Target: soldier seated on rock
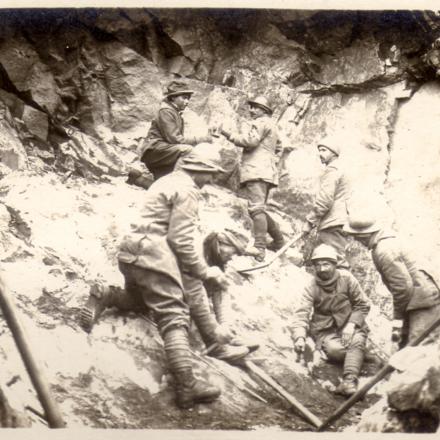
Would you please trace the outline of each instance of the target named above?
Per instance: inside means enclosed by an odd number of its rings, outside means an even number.
[[[351,213],[348,222],[344,227],[345,233],[352,235],[355,239],[371,250],[373,262],[383,282],[393,296],[394,317],[392,331],[392,340],[401,348],[418,337],[440,314],[440,291],[433,277],[422,267],[416,262],[408,250],[404,249],[395,231],[388,227],[382,225],[372,217],[357,213]]]
[[[194,91],[189,89],[185,83],[178,81],[172,81],[167,87],[164,100],[155,119],[152,121],[150,129],[144,142],[144,149],[141,160],[153,175],[155,180],[171,172],[180,156],[191,152],[193,146],[199,143],[212,141],[211,135],[199,137],[194,137],[185,136],[184,131],[184,121],[182,117],[182,113],[188,105],[191,97]]]
[[[251,252],[257,261],[263,261],[265,257],[266,243],[267,232],[274,239],[271,245],[273,250],[279,250],[284,244],[284,238],[279,226],[267,211],[266,205],[270,189],[278,185],[278,174],[277,163],[279,159],[280,144],[275,122],[271,118],[273,111],[266,97],[260,96],[252,100],[248,100],[250,114],[252,121],[248,128],[236,133],[231,132],[224,127],[220,127],[220,132],[230,141],[243,149],[242,161],[240,171],[240,183],[244,197],[248,200],[248,210],[253,222],[254,246]]]
[[[314,277],[302,293],[300,303],[295,311],[292,326],[292,335],[295,351],[300,354],[304,351],[307,332],[309,330],[318,350],[323,350],[329,360],[343,363],[343,380],[336,389],[336,393],[346,396],[352,396],[357,390],[358,378],[364,359],[367,334],[368,330],[365,321],[370,308],[367,298],[355,277],[349,272],[343,269],[337,269],[337,251],[324,243],[315,248],[311,258],[315,272]]]

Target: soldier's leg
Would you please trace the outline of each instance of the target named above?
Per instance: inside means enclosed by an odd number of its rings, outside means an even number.
[[[216,334],[219,325],[210,309],[207,294],[202,282],[196,278],[183,274],[182,278],[184,287],[184,292],[185,299],[189,307],[191,318],[193,319],[208,350],[209,355],[223,360],[232,363],[240,360],[250,352],[245,346],[234,346],[218,343]]]
[[[405,342],[411,342],[414,340],[440,316],[440,304],[438,304],[433,306],[426,308],[414,310],[407,312],[408,328],[408,338]],[[430,340],[437,339],[440,333],[440,329],[436,329],[427,339]]]
[[[273,241],[270,246],[270,250],[276,251],[280,249],[284,246],[285,242],[284,237],[278,224],[266,211],[267,223],[267,230],[270,236],[272,237]]]
[[[147,167],[152,174],[155,180],[173,171],[176,164],[181,156],[191,151],[193,147],[191,145],[183,144],[164,144],[159,144],[150,149],[147,149],[142,156],[141,160]]]
[[[248,201],[248,211],[253,223],[254,247],[256,248],[255,259],[258,261],[263,261],[265,256],[266,242],[266,237],[268,230],[268,224],[265,210],[265,206],[267,190],[267,183],[262,181],[255,180],[244,183],[243,192]]]
[[[104,286],[98,283],[94,283],[91,287],[89,292],[89,296],[85,304],[81,309],[79,317],[80,324],[84,331],[90,332],[99,319],[103,312],[108,308],[114,307],[123,311],[146,311],[145,305],[139,299],[136,295],[130,294],[129,288],[124,289],[118,286]]]
[[[346,350],[346,353],[344,361],[343,374],[343,380],[336,390],[337,393],[347,397],[351,396],[357,391],[358,383],[358,379],[364,359],[366,342],[366,333],[362,330],[356,329],[352,339]]]
[[[182,408],[189,408],[198,402],[211,402],[221,394],[219,389],[195,378],[192,371],[191,355],[188,338],[189,316],[188,307],[184,300],[182,288],[173,280],[165,274],[147,270],[128,264],[120,263],[119,267],[127,282],[142,299],[147,307],[154,311],[154,318],[157,324],[159,332],[163,339],[165,351],[170,371],[174,378],[177,405]]]
[[[339,268],[350,269],[350,265],[346,259],[346,248],[348,244],[347,238],[342,231],[342,226],[337,226],[335,227],[328,228],[318,231],[318,237],[317,244],[326,244],[332,246],[337,252],[338,259],[337,266]]]
[[[356,329],[351,342],[347,349],[347,351],[344,362],[344,366],[343,377],[352,376],[358,378],[361,370],[364,358],[366,346],[366,334],[364,331]]]

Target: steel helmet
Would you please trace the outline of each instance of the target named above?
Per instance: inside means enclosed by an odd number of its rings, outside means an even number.
[[[311,261],[322,259],[324,259],[332,261],[336,263],[337,261],[337,254],[335,249],[331,246],[325,244],[321,244],[314,249],[311,259]]]
[[[274,113],[270,103],[269,104],[269,100],[263,96],[258,96],[254,99],[250,99],[246,102],[248,102],[248,104],[253,104],[258,106],[262,108],[267,112],[270,114]]]

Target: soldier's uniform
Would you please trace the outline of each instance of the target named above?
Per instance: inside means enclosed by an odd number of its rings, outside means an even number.
[[[433,277],[425,270],[418,265],[408,251],[404,249],[395,232],[390,229],[382,228],[374,222],[363,222],[361,227],[358,222],[352,220],[343,229],[348,233],[353,234],[355,238],[359,234],[368,235],[368,247],[371,251],[373,262],[383,282],[393,296],[394,320],[403,320],[402,337],[400,343],[401,347],[415,339],[434,319],[440,315],[440,291]]]
[[[249,214],[253,221],[253,226],[255,242],[255,247],[261,251],[257,259],[263,260],[266,247],[266,236],[267,232],[273,239],[273,249],[277,250],[283,246],[285,241],[278,225],[267,211],[266,206],[269,190],[278,185],[278,171],[277,167],[279,147],[279,140],[276,125],[271,117],[272,111],[265,97],[257,97],[247,103],[259,106],[265,110],[266,114],[251,121],[248,128],[239,133],[226,133],[229,140],[243,149],[240,173],[240,181],[242,195],[249,201],[248,208]]]
[[[343,378],[356,382],[361,369],[364,357],[367,333],[367,328],[365,320],[370,308],[367,298],[355,277],[348,271],[341,269],[335,269],[333,277],[325,281],[315,276],[302,292],[300,303],[296,309],[291,327],[293,340],[296,341],[300,338],[306,338],[308,329],[318,348],[323,350],[329,359],[339,362],[343,362]],[[341,340],[341,334],[344,328],[349,323],[353,323],[355,328],[352,338],[348,346],[344,346]],[[330,247],[322,245],[316,248],[311,261],[323,260],[327,259],[327,255],[318,255]],[[337,259],[334,249],[330,248],[330,252],[334,252],[334,265]]]
[[[318,231],[318,244],[324,243],[335,248],[338,254],[338,267],[348,269],[349,265],[345,257],[346,252],[347,240],[343,233],[342,229],[347,220],[347,211],[346,202],[350,194],[350,188],[349,181],[340,166],[338,158],[340,151],[334,140],[330,139],[322,140],[318,146],[321,145],[334,152],[336,156],[326,167],[320,178],[320,188],[311,211],[307,216],[306,219],[311,226],[316,226]]]
[[[210,137],[203,136],[199,137],[193,137],[185,136],[184,131],[184,122],[181,113],[169,98],[174,96],[183,95],[190,95],[194,93],[183,84],[175,81],[169,84],[165,97],[156,117],[151,124],[150,129],[144,142],[141,160],[147,167],[153,175],[155,180],[172,171],[179,157],[190,152],[194,145],[206,141],[210,141]]]

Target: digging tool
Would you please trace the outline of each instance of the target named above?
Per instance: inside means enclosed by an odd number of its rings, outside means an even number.
[[[298,236],[296,236],[286,242],[283,247],[280,248],[270,259],[266,261],[251,267],[243,269],[238,269],[237,272],[242,273],[246,273],[264,268],[270,265],[278,258],[284,253],[285,253],[287,249],[295,244],[307,234],[302,233]]]
[[[244,363],[247,368],[259,377],[265,382],[273,388],[283,397],[310,423],[316,427],[322,426],[322,422],[313,414],[296,399],[289,393],[285,390],[277,383],[266,373],[262,369],[258,367],[251,361],[247,359]]]
[[[395,369],[391,364],[387,364],[369,381],[343,404],[319,426],[317,431],[322,431],[338,419],[344,414],[374,386],[374,385],[385,377]],[[417,346],[435,329],[440,325],[440,318],[438,318],[415,339],[411,342],[407,344],[407,347]]]
[[[58,406],[50,391],[49,385],[45,377],[41,368],[32,354],[30,347],[26,339],[23,328],[19,321],[15,310],[15,306],[5,285],[0,280],[0,307],[13,336],[14,340],[30,378],[33,385],[36,391],[41,404],[45,412],[45,416],[50,428],[63,428],[66,426]]]

